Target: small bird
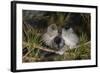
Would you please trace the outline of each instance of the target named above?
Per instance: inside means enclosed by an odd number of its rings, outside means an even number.
[[[67,26],[68,27],[57,28],[57,25],[55,24],[50,24],[52,25],[48,26],[46,34],[45,32],[43,36],[42,37],[43,42],[44,41],[46,45],[52,48],[54,48],[54,49],[56,52],[57,53],[61,55],[65,54],[64,53],[68,48],[71,49],[73,48],[78,44],[79,40],[78,36],[76,35],[72,28]],[[64,47],[67,46],[67,48]]]

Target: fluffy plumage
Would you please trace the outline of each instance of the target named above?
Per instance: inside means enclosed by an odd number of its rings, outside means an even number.
[[[58,44],[55,43],[54,40],[58,35],[59,37],[58,33],[59,35],[58,30],[58,29],[56,25],[57,24],[53,24],[51,25],[47,28],[47,32],[44,34],[42,38],[46,45],[50,47],[55,49],[58,54],[59,53],[61,56],[68,48],[71,49],[75,47],[79,41],[79,38],[78,37],[74,32],[72,28],[67,29],[67,30],[63,28],[62,29],[62,34],[60,35],[61,41],[60,40],[59,46],[62,46],[58,49],[57,45],[58,47]],[[67,47],[67,48],[64,47],[68,46]],[[57,50],[56,50],[56,49],[57,49]]]

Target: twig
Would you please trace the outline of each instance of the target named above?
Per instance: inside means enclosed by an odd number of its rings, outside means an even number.
[[[23,57],[23,59],[29,54],[30,54],[33,49],[29,50]]]
[[[55,53],[55,51],[50,49],[44,48],[46,47],[41,47],[35,44],[35,47],[34,46],[33,44],[33,48],[38,48],[39,49],[44,51],[49,52]],[[34,49],[32,49],[28,51],[23,57],[24,58]],[[23,45],[27,45],[28,47],[29,44],[25,42],[23,42]]]
[[[33,44],[33,48],[35,48],[42,50],[48,52],[59,54],[58,52],[54,50],[48,49],[44,47],[39,46],[35,44],[35,47],[34,46]],[[73,48],[78,48],[82,46],[84,46],[91,43],[90,42],[89,40],[88,42],[84,43],[86,44],[78,45],[75,47]],[[24,58],[34,49],[32,49],[26,53],[23,57]],[[28,43],[24,42],[23,41],[23,45],[30,45]]]

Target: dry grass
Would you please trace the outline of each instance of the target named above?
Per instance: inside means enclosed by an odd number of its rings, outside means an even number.
[[[77,47],[71,50],[70,49],[66,51],[63,55],[57,55],[53,56],[55,55],[48,57],[50,56],[44,57],[43,58],[43,53],[42,55],[41,50],[45,52],[49,52],[54,53],[52,52],[56,53],[54,51],[49,48],[49,49],[45,47],[42,46],[42,42],[41,37],[39,34],[38,36],[36,32],[34,33],[33,34],[34,30],[30,30],[32,31],[28,31],[28,41],[23,41],[23,45],[24,47],[22,48],[27,47],[28,51],[23,57],[23,62],[28,62],[41,61],[45,61],[52,60],[56,61],[69,60],[75,60],[90,59],[91,58],[90,53],[90,48],[91,50],[90,45],[90,41],[87,40],[87,37],[85,33],[82,33],[80,37],[80,40],[79,47]],[[84,45],[85,43],[89,42],[88,44]]]
[[[50,49],[50,48],[43,47],[42,45],[43,43],[41,39],[41,35],[40,32],[39,34],[40,30],[37,30],[33,28],[28,24],[24,24],[23,27],[23,34],[24,32],[23,37],[23,42],[22,40],[23,44],[23,51],[25,47],[27,50],[25,53],[24,55],[23,53],[23,59],[22,57],[23,62],[33,62],[48,61],[56,61],[71,60],[79,60],[90,59],[91,57],[91,46],[90,48],[91,44],[91,42],[92,41],[88,40],[88,35],[86,33],[82,32],[80,36],[80,43],[78,45],[79,47],[74,48],[70,50],[70,49],[66,51],[63,55],[54,54],[55,52],[55,51]],[[89,21],[86,19],[89,19],[88,17],[83,15],[84,14],[81,14],[84,19],[85,20],[86,20],[85,25],[86,23],[89,24]],[[64,18],[61,14],[60,22],[63,23]],[[44,56],[45,53],[53,53],[53,55],[48,55]]]

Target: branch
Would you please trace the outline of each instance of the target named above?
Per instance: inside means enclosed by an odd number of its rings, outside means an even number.
[[[48,52],[59,54],[60,53],[54,50],[48,49],[49,48],[42,47],[38,45],[34,44],[33,47],[34,48],[35,48]],[[76,47],[73,48],[78,48],[82,46],[84,46],[90,44],[90,41],[87,42],[81,45],[77,45]],[[23,57],[24,58],[34,49],[32,49],[28,51]],[[25,42],[23,42],[23,45],[27,45],[28,47],[29,44]],[[34,47],[34,45],[35,45],[35,46]]]
[[[35,44],[31,46],[34,48],[39,49],[44,51],[49,52],[55,53],[55,50],[48,49],[44,47],[42,47],[38,45]],[[34,49],[32,49],[28,51],[23,57],[24,58]],[[24,42],[23,41],[23,45],[25,45],[29,46],[31,44]],[[34,47],[34,45],[35,45],[35,46]]]

